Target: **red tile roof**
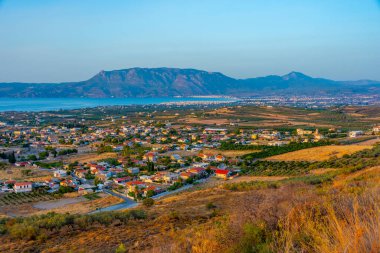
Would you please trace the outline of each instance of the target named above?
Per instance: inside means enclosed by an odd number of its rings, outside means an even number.
[[[223,170],[219,169],[214,171],[216,172],[214,173],[219,174],[226,175],[231,171],[227,170]]]
[[[25,186],[32,185],[32,182],[18,182],[13,185],[15,186]]]
[[[129,186],[137,185],[141,185],[145,183],[141,181],[132,181],[130,182],[125,183]]]

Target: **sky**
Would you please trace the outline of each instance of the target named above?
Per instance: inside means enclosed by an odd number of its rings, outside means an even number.
[[[138,67],[168,67],[193,68],[221,72],[231,77],[240,78],[263,76],[274,74],[283,75],[292,71],[298,71],[312,76],[329,78],[337,80],[352,80],[365,79],[380,80],[380,0],[193,0],[189,1],[169,0],[0,0],[0,82],[58,82],[86,80],[100,71]]]

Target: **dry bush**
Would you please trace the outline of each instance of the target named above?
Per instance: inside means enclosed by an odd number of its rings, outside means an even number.
[[[353,195],[341,195],[327,199],[322,199],[316,202],[303,204],[295,207],[280,223],[279,234],[277,238],[275,247],[280,252],[348,252],[380,252],[380,217],[379,192],[373,192],[364,194],[358,197]]]
[[[157,239],[153,248],[146,251],[147,252],[161,253],[172,252],[207,253],[214,253],[223,252],[226,247],[226,238],[229,233],[228,226],[228,217],[224,216],[214,218],[205,224],[201,224],[189,227],[179,230],[173,227],[171,230],[167,231]]]

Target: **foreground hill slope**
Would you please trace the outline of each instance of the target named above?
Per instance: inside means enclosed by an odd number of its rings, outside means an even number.
[[[364,150],[349,156],[325,161],[319,164],[331,169],[316,174],[308,170],[293,178],[266,180],[262,182],[261,177],[246,176],[237,178],[233,183],[219,180],[214,184],[199,185],[185,192],[157,201],[156,205],[123,212],[108,212],[92,215],[51,214],[26,218],[10,219],[0,219],[0,252],[199,252],[318,252],[378,252],[380,248],[380,166],[379,153],[380,145],[371,150]]]
[[[202,70],[170,68],[133,68],[123,70],[103,71],[86,81],[56,84],[52,83],[0,83],[0,97],[85,97],[96,98],[119,97],[155,97],[178,96],[230,95],[241,97],[255,95],[317,95],[356,94],[377,94],[380,90],[380,82],[366,80],[341,82],[320,78],[313,78],[298,72],[292,72],[283,76],[272,76],[244,79],[235,79],[216,72],[207,72]]]

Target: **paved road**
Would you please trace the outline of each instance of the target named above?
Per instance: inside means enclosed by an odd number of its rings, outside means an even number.
[[[118,197],[124,200],[124,202],[122,203],[103,208],[94,211],[89,213],[95,213],[107,211],[114,211],[123,210],[135,207],[139,205],[141,203],[136,202],[125,196],[116,192],[106,189],[104,189],[104,192],[111,195]],[[172,191],[167,191],[152,197],[154,199],[159,199],[166,196],[170,195],[189,189],[195,185],[191,184],[188,184],[176,190]],[[207,182],[208,179],[202,179],[197,181],[197,182],[201,184]]]
[[[110,206],[96,210],[90,213],[95,213],[107,211],[114,211],[126,209],[135,207],[139,204],[138,203],[122,195],[109,190],[104,190],[104,192],[109,194],[120,198],[124,200],[122,203]]]
[[[97,213],[107,211],[114,211],[123,210],[135,207],[139,205],[140,204],[122,195],[109,190],[104,190],[104,192],[109,194],[123,199],[125,201],[122,203],[103,208],[94,211],[89,213]],[[155,199],[159,199],[168,195],[174,194],[190,188],[194,186],[190,184],[173,191],[169,191],[156,195],[151,198]]]

